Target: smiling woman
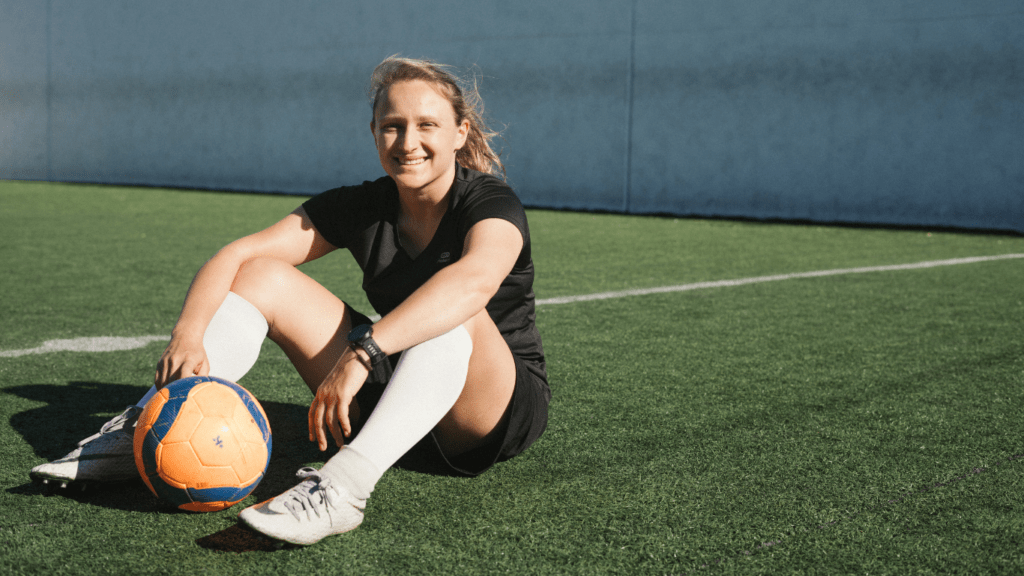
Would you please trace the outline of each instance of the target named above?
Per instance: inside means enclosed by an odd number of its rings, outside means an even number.
[[[348,531],[361,524],[367,500],[382,474],[406,454],[449,474],[474,476],[526,449],[545,431],[550,396],[542,344],[535,322],[530,230],[520,200],[500,176],[504,168],[488,142],[494,136],[481,121],[482,105],[474,88],[464,91],[447,68],[428,61],[388,58],[373,73],[371,129],[386,177],[318,194],[271,227],[226,245],[197,272],[154,377],[154,386],[139,405],[172,380],[194,375],[210,375],[236,381],[255,363],[264,336],[280,345],[314,395],[308,414],[309,439],[325,452],[331,438],[339,449],[320,470],[300,469],[301,484],[279,496],[242,511],[239,518],[252,528],[271,537],[298,544],[311,544],[328,535]],[[60,481],[121,479],[107,473],[129,454],[103,453],[103,446],[122,444],[107,436],[130,434],[138,411],[134,406],[94,438],[60,460],[33,468],[35,478]],[[295,267],[341,248],[349,250],[363,270],[362,286],[381,319],[375,324]]]
[[[371,104],[375,118],[379,112],[378,107],[391,86],[400,82],[419,80],[427,83],[447,101],[455,118],[455,124],[462,126],[464,122],[468,122],[465,144],[457,149],[456,161],[462,166],[487,174],[504,176],[505,168],[489,142],[498,134],[487,128],[482,116],[483,104],[475,84],[460,83],[457,77],[450,73],[447,67],[432,62],[394,57],[387,59],[376,68],[371,78],[370,95]]]

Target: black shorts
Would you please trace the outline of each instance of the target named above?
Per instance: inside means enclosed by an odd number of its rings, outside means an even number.
[[[508,408],[509,415],[504,431],[487,444],[451,458],[444,455],[433,431],[423,438],[398,461],[397,466],[422,472],[446,475],[477,476],[497,462],[508,460],[521,453],[540,437],[546,428],[551,393],[543,366],[535,362],[528,362],[513,354],[516,370],[515,387]],[[353,437],[357,435],[362,423],[376,406],[402,353],[389,356],[389,361],[376,366],[356,396],[362,416],[360,423],[354,423]],[[352,316],[353,326],[371,322],[369,318],[348,306]]]

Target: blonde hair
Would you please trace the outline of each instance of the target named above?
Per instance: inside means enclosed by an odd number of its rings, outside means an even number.
[[[468,119],[470,127],[466,142],[456,155],[457,162],[464,167],[505,178],[505,168],[497,153],[492,149],[491,140],[499,134],[488,129],[483,118],[483,102],[478,91],[475,79],[470,83],[465,82],[449,71],[451,67],[428,60],[414,59],[391,56],[378,65],[373,72],[368,93],[374,116],[381,96],[391,85],[401,81],[421,80],[433,83],[452,105],[457,125]]]

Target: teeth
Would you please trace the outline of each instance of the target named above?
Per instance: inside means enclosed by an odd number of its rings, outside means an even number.
[[[415,165],[420,164],[426,161],[426,158],[420,158],[412,160],[399,160],[400,165]]]

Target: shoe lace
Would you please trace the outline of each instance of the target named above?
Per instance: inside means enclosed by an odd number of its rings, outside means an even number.
[[[101,428],[99,432],[79,442],[79,446],[84,445],[101,436],[111,432],[123,429],[134,425],[142,411],[141,407],[134,405],[127,407],[124,412],[105,423]]]
[[[115,417],[103,425],[100,432],[102,434],[106,433],[112,430],[124,428],[131,421],[137,420],[138,417],[142,411],[142,408],[136,405],[129,405],[123,413]]]
[[[283,506],[299,521],[303,521],[299,513],[304,510],[308,519],[311,510],[319,519],[321,508],[328,510],[334,505],[333,492],[330,479],[321,476],[319,471],[310,467],[303,467],[295,475],[305,480],[288,492]]]

